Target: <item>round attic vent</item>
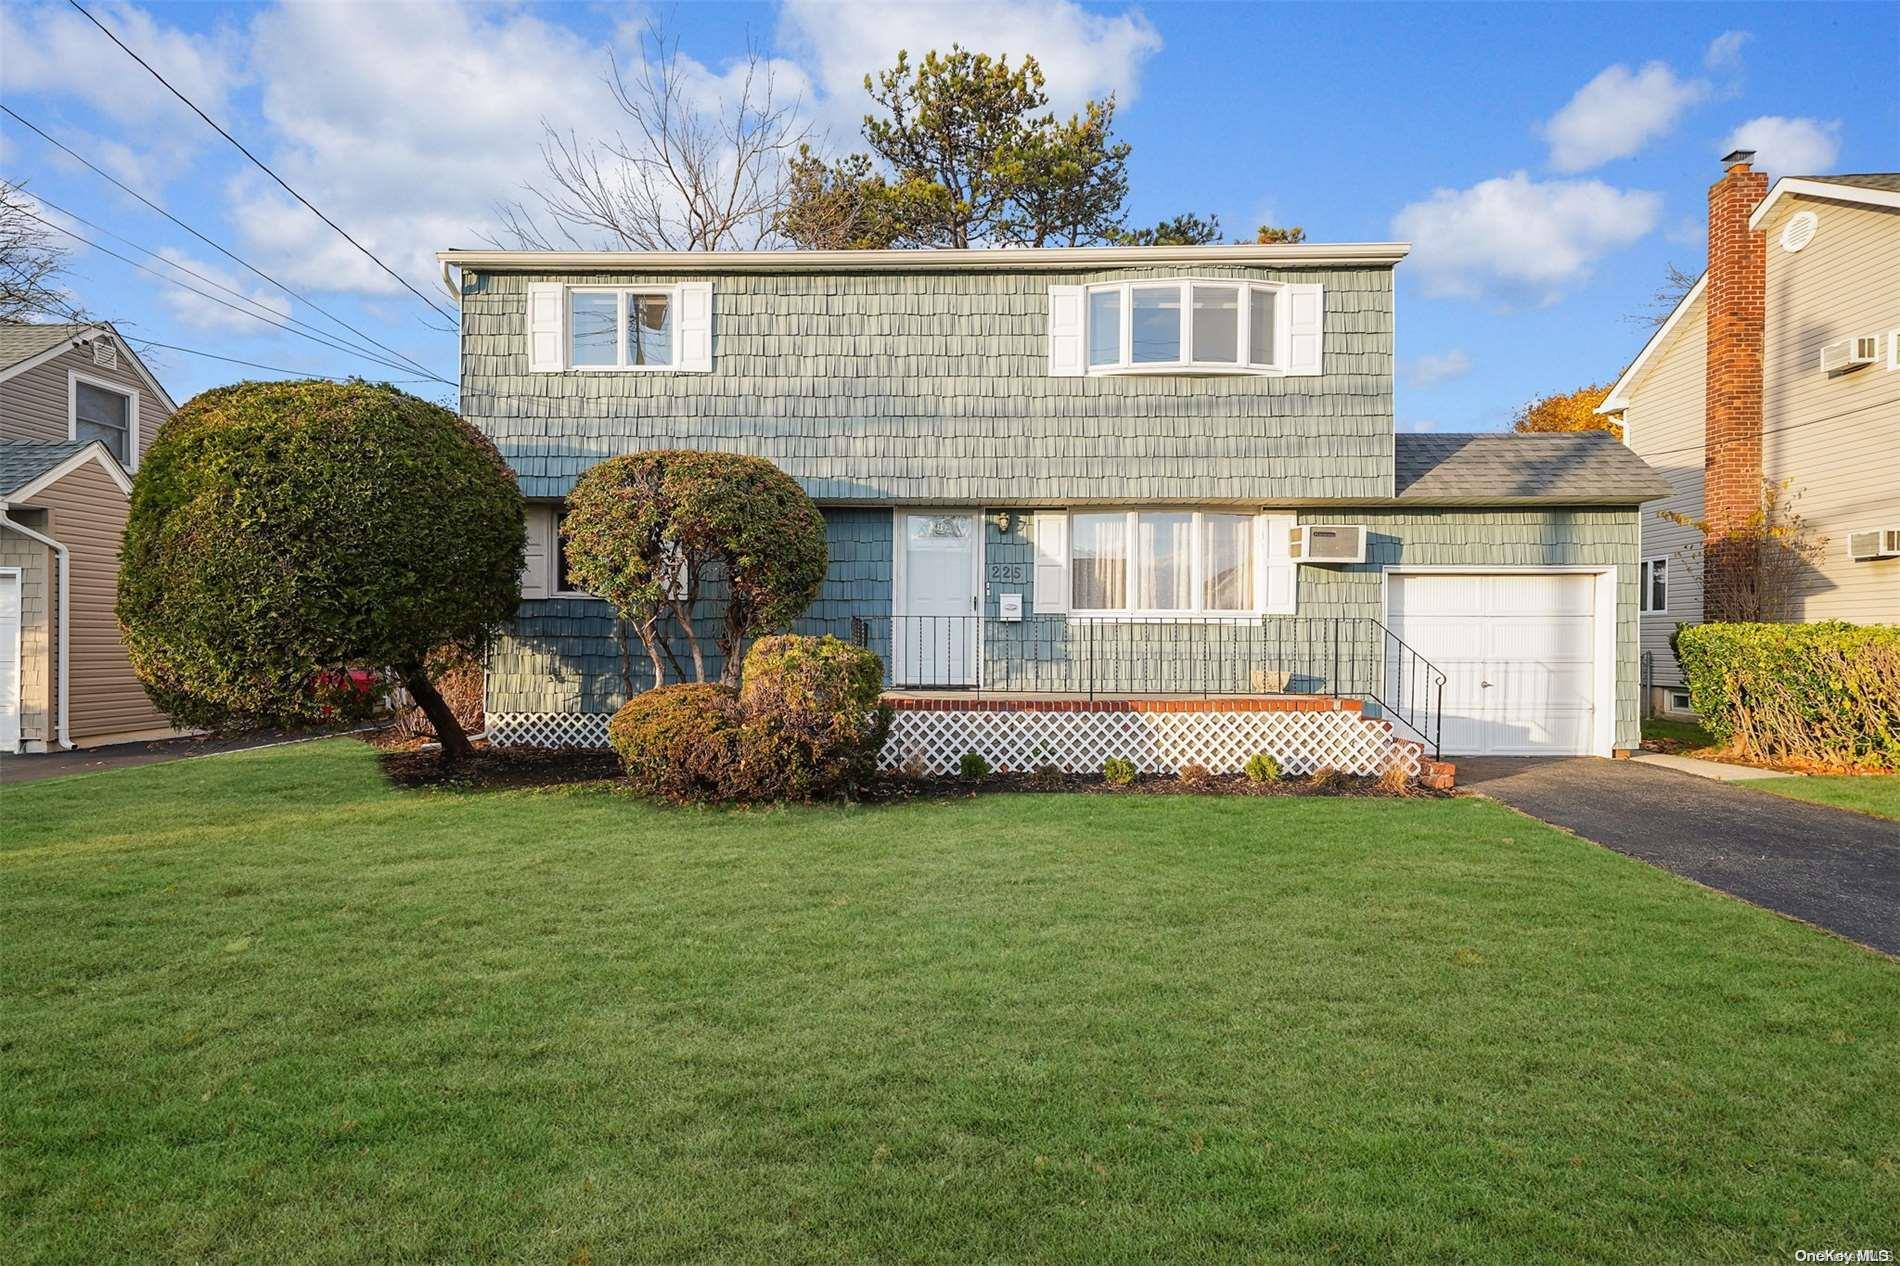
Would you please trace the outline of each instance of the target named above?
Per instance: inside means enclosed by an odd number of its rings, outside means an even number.
[[[1785,226],[1780,241],[1784,250],[1793,253],[1800,251],[1813,240],[1817,230],[1817,215],[1811,211],[1802,211],[1791,217]]]

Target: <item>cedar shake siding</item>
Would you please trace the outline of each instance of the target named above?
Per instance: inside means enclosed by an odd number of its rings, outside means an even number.
[[[1088,272],[741,273],[715,276],[711,373],[530,373],[526,288],[536,282],[599,285],[671,284],[679,275],[467,273],[463,284],[463,413],[496,441],[531,498],[563,497],[581,471],[606,456],[649,448],[697,448],[747,452],[775,461],[821,503],[1034,504],[1116,500],[1307,503],[1392,496],[1392,268],[1190,266]],[[1323,370],[1307,377],[1192,375],[1055,377],[1049,367],[1050,286],[1187,276],[1312,283],[1325,286]]]
[[[121,543],[130,505],[124,493],[96,463],[84,464],[35,497],[33,503],[47,511],[46,532],[69,550],[70,600],[69,737],[80,746],[114,738],[170,731],[169,721],[152,706],[132,671],[121,642],[114,609]]]

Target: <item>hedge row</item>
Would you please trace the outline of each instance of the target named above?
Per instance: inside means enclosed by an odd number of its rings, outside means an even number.
[[[1888,770],[1900,768],[1900,627],[1833,622],[1817,624],[1714,623],[1680,628],[1676,637],[1677,657],[1688,680],[1692,704],[1711,733],[1736,753],[1770,762]]]

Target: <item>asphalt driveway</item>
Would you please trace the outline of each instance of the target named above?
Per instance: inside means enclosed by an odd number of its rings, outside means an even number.
[[[1596,758],[1525,759],[1521,758],[1458,758],[1458,784],[1593,841],[1772,910],[1797,917],[1884,952],[1900,956],[1900,824],[1642,764]]]

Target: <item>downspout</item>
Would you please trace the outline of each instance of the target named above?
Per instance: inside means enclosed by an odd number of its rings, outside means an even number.
[[[462,297],[461,288],[455,282],[451,275],[452,265],[447,261],[440,261],[440,279],[444,289],[459,309],[461,305]]]
[[[68,731],[70,607],[69,602],[69,559],[67,547],[53,539],[13,520],[7,515],[8,505],[0,500],[0,527],[11,529],[54,550],[57,558],[58,610],[57,741],[62,748],[72,750],[74,746]]]

